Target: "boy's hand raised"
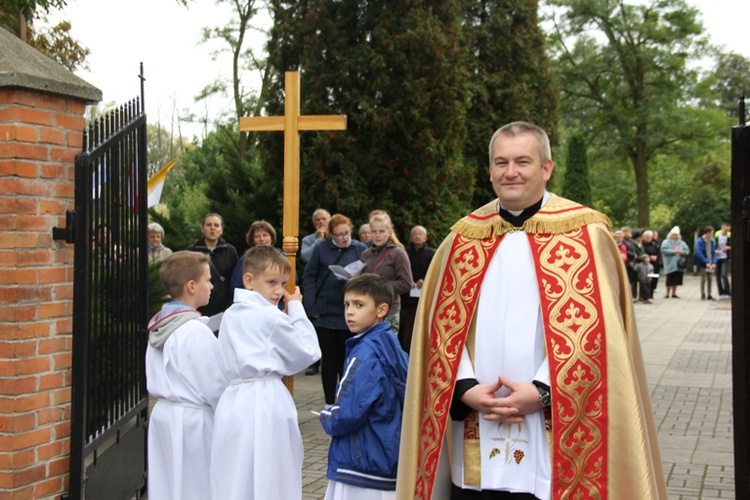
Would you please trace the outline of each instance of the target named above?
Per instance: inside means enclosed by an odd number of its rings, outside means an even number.
[[[284,291],[284,297],[286,302],[293,301],[291,300],[296,300],[301,301],[302,299],[302,295],[298,286],[295,286],[295,292],[290,294],[285,288]]]

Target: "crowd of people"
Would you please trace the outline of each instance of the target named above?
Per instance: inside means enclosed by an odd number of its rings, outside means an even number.
[[[729,277],[729,260],[731,252],[731,226],[725,222],[717,234],[712,226],[703,227],[695,234],[693,264],[689,264],[690,247],[682,238],[680,226],[674,226],[663,241],[659,240],[658,230],[633,231],[627,226],[612,232],[626,270],[633,300],[650,304],[656,291],[660,276],[663,272],[665,279],[665,294],[662,298],[680,298],[676,289],[683,284],[684,273],[694,270],[701,277],[701,300],[716,300],[712,293],[713,276],[716,276],[718,299],[728,299],[731,295],[731,287]]]
[[[633,311],[633,302],[652,303],[663,274],[664,298],[677,298],[691,251],[676,225],[662,241],[657,230],[610,229],[607,216],[546,191],[554,166],[546,132],[533,124],[516,121],[497,130],[489,143],[489,178],[498,198],[457,221],[437,249],[428,245],[428,229],[413,225],[407,246],[400,242],[389,213],[374,209],[358,228],[348,216],[318,208],[312,215],[313,231],[302,239],[301,258],[305,268],[292,294],[286,288],[292,265],[275,245],[277,231],[266,221],[253,221],[246,235],[247,251],[241,257],[223,237],[223,217],[212,213],[202,219],[200,236],[187,250],[165,255],[163,228],[149,226],[149,258],[164,259],[160,275],[172,299],[150,322],[147,358],[148,390],[157,400],[149,427],[149,497],[163,499],[301,499],[302,444],[294,402],[280,379],[305,371],[320,375],[325,404],[320,413],[321,426],[330,437],[326,499],[501,498],[549,500],[573,497],[666,499],[665,484]],[[729,296],[730,227],[725,223],[717,234],[710,226],[702,229],[695,241],[692,264],[701,277],[702,298],[712,300],[712,277],[716,276],[719,297]],[[224,313],[217,331],[211,332],[206,318]]]

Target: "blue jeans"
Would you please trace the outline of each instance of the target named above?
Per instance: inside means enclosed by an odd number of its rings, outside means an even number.
[[[725,259],[717,259],[716,268],[716,274],[718,290],[719,295],[731,295],[731,290],[728,277],[729,265],[729,258]]]

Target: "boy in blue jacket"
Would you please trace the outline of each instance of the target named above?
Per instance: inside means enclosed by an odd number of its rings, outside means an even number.
[[[383,499],[395,498],[395,493],[401,423],[408,363],[408,357],[401,347],[397,337],[392,333],[390,323],[385,321],[393,300],[393,290],[386,280],[376,274],[363,274],[347,282],[344,288],[345,317],[348,328],[355,336],[346,341],[347,356],[344,367],[344,374],[337,388],[335,404],[324,407],[320,417],[323,428],[332,438],[329,450],[327,476],[329,481],[325,500],[343,500],[352,498]]]

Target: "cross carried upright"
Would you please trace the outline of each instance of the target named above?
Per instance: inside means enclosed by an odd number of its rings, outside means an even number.
[[[285,116],[253,117],[242,117],[239,121],[240,132],[284,131],[284,177],[283,200],[283,232],[282,247],[291,264],[291,271],[287,286],[288,292],[293,292],[295,285],[296,254],[298,249],[299,217],[300,161],[300,131],[333,130],[346,130],[347,122],[345,115],[300,115],[300,75],[298,71],[285,72]],[[293,390],[293,379],[285,376],[285,382],[291,393]]]

